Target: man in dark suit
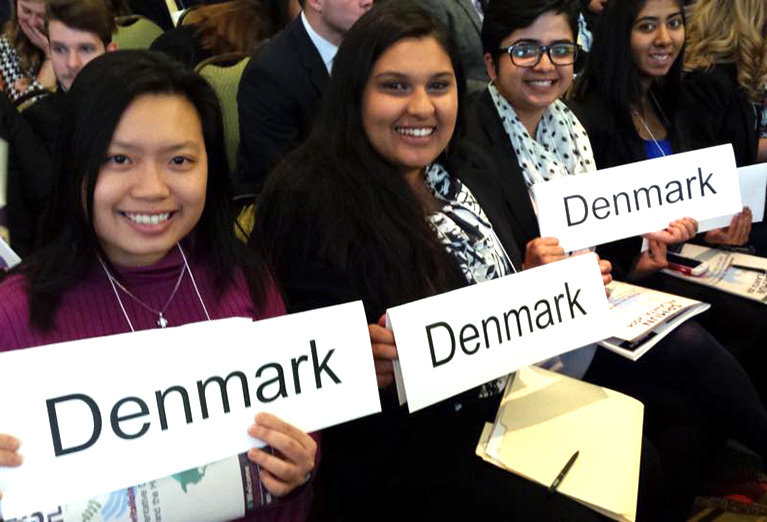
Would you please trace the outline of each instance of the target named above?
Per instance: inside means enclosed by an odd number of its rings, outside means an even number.
[[[483,9],[488,0],[421,0],[423,6],[448,27],[450,33],[458,45],[462,63],[467,80],[467,84],[470,91],[478,91],[484,89],[489,80],[485,69],[481,36]]]
[[[235,190],[238,195],[260,192],[267,171],[289,150],[307,137],[332,66],[333,59],[344,34],[359,17],[372,6],[374,0],[302,0],[303,13],[267,43],[256,50],[241,79],[237,96],[240,128],[240,145],[238,153],[238,178],[235,183]]]

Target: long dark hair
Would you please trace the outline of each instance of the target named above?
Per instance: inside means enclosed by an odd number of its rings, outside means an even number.
[[[577,102],[593,95],[597,96],[607,104],[611,113],[625,124],[633,126],[630,112],[632,106],[640,101],[641,94],[639,73],[634,61],[631,50],[631,37],[633,24],[641,10],[645,7],[647,0],[609,1],[594,35],[593,43],[583,73],[577,78],[573,92],[573,97]],[[684,46],[666,76],[653,82],[650,93],[660,106],[654,108],[661,111],[659,117],[672,119],[678,105],[678,95],[681,84],[684,60]],[[676,0],[681,12],[683,10],[683,0]],[[662,121],[666,127],[670,127],[670,121]]]
[[[137,97],[147,94],[178,94],[187,99],[196,109],[201,121],[208,160],[206,203],[199,221],[188,239],[192,257],[204,258],[214,271],[216,289],[220,293],[232,282],[236,268],[244,269],[253,299],[257,305],[263,304],[264,288],[268,275],[260,262],[234,236],[221,112],[215,93],[206,81],[164,55],[134,50],[108,53],[93,60],[79,73],[67,95],[67,105],[63,115],[57,163],[58,176],[51,208],[44,231],[46,246],[21,266],[20,270],[27,275],[31,325],[40,329],[50,329],[55,323],[55,314],[61,294],[72,288],[97,262],[97,255],[108,261],[101,248],[91,221],[95,186],[115,129],[123,113]]]
[[[359,19],[346,35],[334,61],[333,73],[323,95],[323,105],[308,140],[285,159],[268,178],[257,207],[256,228],[251,243],[265,252],[280,279],[287,277],[285,264],[287,236],[296,220],[309,225],[312,245],[305,247],[316,252],[321,260],[346,274],[354,288],[370,297],[368,312],[380,313],[383,308],[446,290],[450,287],[453,266],[427,223],[424,209],[400,170],[386,161],[371,145],[362,123],[362,95],[377,59],[391,46],[403,39],[433,37],[450,57],[458,83],[459,109],[465,88],[459,55],[444,26],[415,2],[404,0],[379,4]]]

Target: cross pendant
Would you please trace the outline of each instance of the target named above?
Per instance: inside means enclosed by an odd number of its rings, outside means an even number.
[[[161,328],[163,328],[163,329],[167,327],[168,322],[163,316],[161,312],[157,321],[157,325]]]

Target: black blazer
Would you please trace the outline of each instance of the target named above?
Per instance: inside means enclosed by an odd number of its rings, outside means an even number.
[[[458,176],[467,185],[483,208],[512,260],[523,259],[526,243],[540,235],[537,221],[519,163],[487,89],[470,99],[457,146],[448,155],[448,170]]]
[[[61,121],[66,102],[66,93],[60,86],[55,92],[45,96],[23,111],[22,115],[45,147],[52,161],[55,161],[57,144],[59,137],[59,130],[61,125]]]
[[[755,163],[758,149],[758,140],[755,129],[756,125],[756,116],[753,106],[737,82],[737,67],[733,64],[720,64],[707,71],[694,71],[685,77],[680,109],[691,124],[690,129],[694,143],[694,149],[732,142],[738,166],[746,166]]]
[[[240,145],[238,153],[238,178],[235,183],[235,191],[239,194],[259,192],[268,170],[284,153],[307,137],[318,108],[322,93],[329,76],[318,50],[311,41],[300,16],[269,41],[256,49],[242,76],[237,97],[240,129]]]
[[[7,189],[7,215],[12,247],[23,257],[29,255],[38,244],[41,236],[43,219],[46,213],[53,188],[54,178],[53,165],[43,145],[6,96],[0,92],[0,137],[9,142],[9,153]]]

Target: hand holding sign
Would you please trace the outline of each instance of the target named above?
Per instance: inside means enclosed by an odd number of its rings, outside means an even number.
[[[629,280],[639,280],[649,276],[662,269],[668,266],[666,257],[667,249],[666,244],[654,239],[647,238],[649,246],[649,249],[641,253],[636,262],[629,276]]]
[[[728,227],[712,230],[705,234],[705,238],[706,242],[713,244],[735,245],[739,246],[743,245],[748,241],[751,230],[753,218],[750,208],[744,207],[743,211],[733,216],[731,223]]]
[[[554,237],[538,237],[528,242],[526,246],[525,255],[525,259],[523,265],[523,269],[528,269],[543,265],[566,258],[565,251],[559,245],[559,240]]]
[[[309,435],[271,414],[263,412],[256,415],[254,424],[248,429],[248,433],[276,450],[276,455],[261,449],[253,448],[248,451],[248,458],[261,467],[260,477],[265,487],[276,496],[284,496],[306,483],[310,474],[314,469],[317,444]]]
[[[18,452],[21,442],[13,436],[5,434],[0,434],[0,467],[17,467],[21,465],[23,461],[23,457]],[[0,500],[2,497],[2,491],[0,491]]]
[[[667,245],[685,242],[693,238],[697,232],[698,224],[695,219],[689,217],[685,217],[671,222],[668,227],[662,230],[645,234],[646,239],[653,239]]]
[[[386,320],[385,314],[383,314],[376,325],[369,325],[369,330],[372,346],[377,380],[379,389],[389,386],[394,380],[394,371],[392,361],[398,358],[393,332],[385,328]]]
[[[603,283],[606,286],[612,282],[612,278],[611,274],[612,266],[610,262],[606,260],[599,258],[599,263],[600,271],[602,275]]]

